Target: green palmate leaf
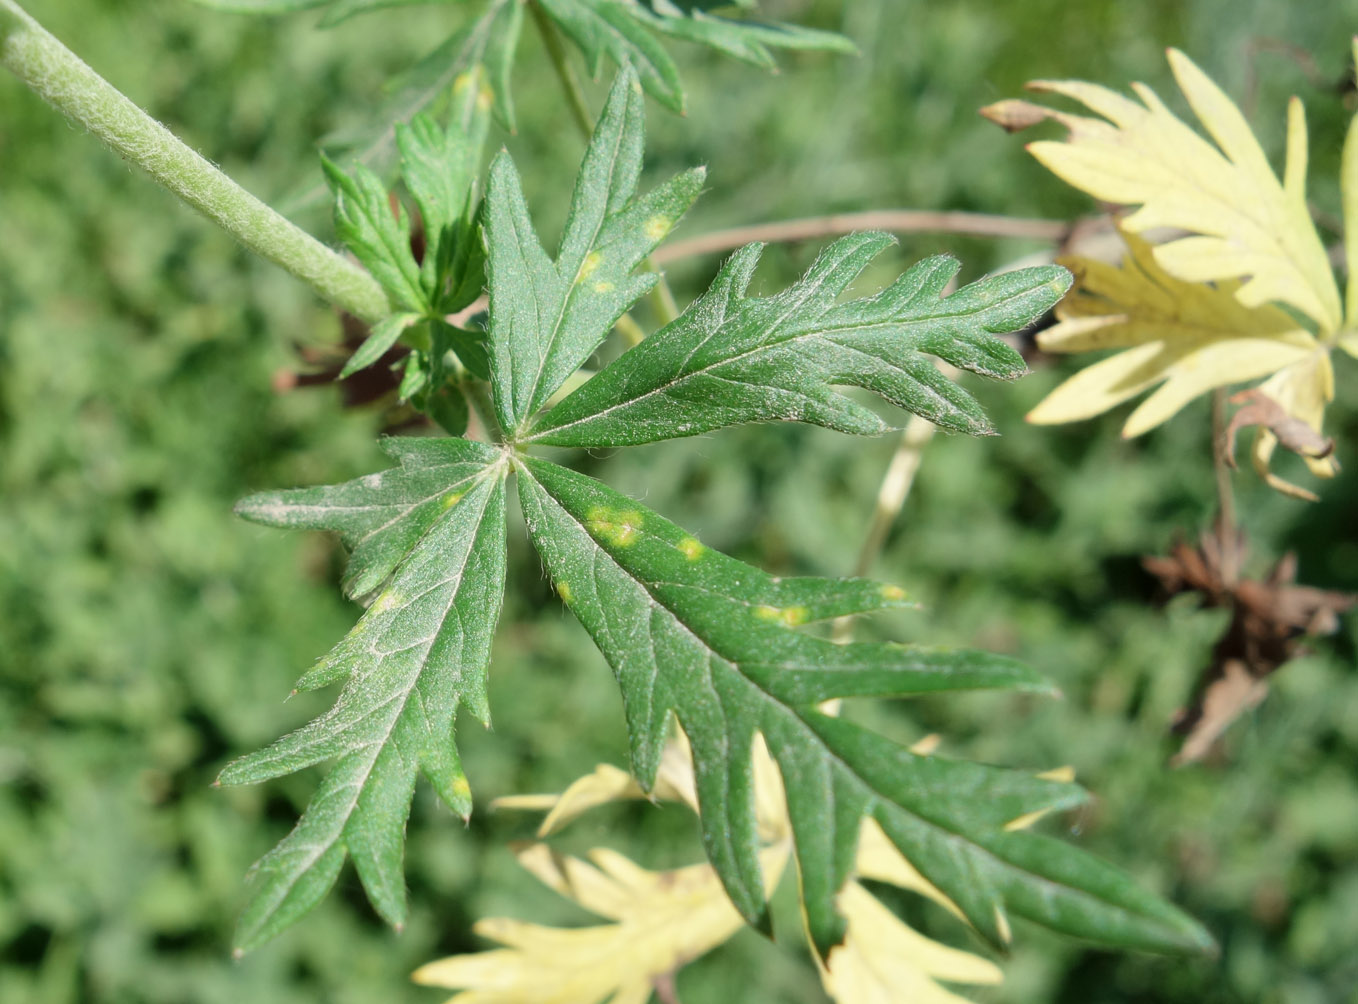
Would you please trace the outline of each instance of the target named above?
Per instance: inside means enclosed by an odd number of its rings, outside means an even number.
[[[490,332],[494,397],[498,418],[506,432],[516,431],[595,350],[621,314],[657,281],[654,274],[632,275],[634,269],[667,234],[697,196],[705,176],[702,170],[687,171],[642,198],[633,197],[643,155],[643,107],[634,72],[626,69],[616,80],[583,159],[556,261],[550,259],[535,235],[516,169],[505,152],[492,165],[484,216],[490,298]]]
[[[1007,940],[1006,910],[1059,930],[1115,945],[1174,950],[1206,947],[1211,941],[1193,921],[1138,888],[1128,877],[1066,845],[1005,827],[1028,813],[1077,804],[1084,796],[1079,788],[1012,771],[918,755],[869,731],[816,711],[818,701],[848,696],[898,696],[973,688],[1047,689],[1032,672],[1004,657],[977,652],[869,644],[838,645],[794,629],[804,623],[901,604],[901,591],[862,580],[778,579],[704,547],[684,530],[596,481],[543,460],[519,459],[519,493],[530,533],[559,592],[605,654],[622,686],[636,776],[647,789],[654,783],[669,713],[675,714],[692,744],[705,848],[737,907],[752,922],[763,923],[767,906],[759,867],[751,759],[755,734],[762,734],[783,775],[808,926],[822,954],[843,937],[834,897],[850,875],[862,816],[872,816],[916,868],[953,900],[976,929],[997,945]]]
[[[375,363],[395,344],[409,327],[420,320],[420,315],[412,313],[392,314],[374,325],[370,334],[345,364],[339,375],[340,380],[346,378],[354,373]]]
[[[769,69],[776,65],[769,47],[854,52],[854,45],[841,35],[786,24],[753,22],[709,15],[695,4],[656,0],[539,0],[542,8],[581,50],[593,75],[598,76],[605,56],[620,66],[629,64],[637,70],[643,88],[660,102],[675,111],[684,111],[685,96],[676,66],[655,34],[661,34],[710,47],[739,59]]]
[[[743,61],[768,69],[775,68],[776,62],[769,48],[833,51],[848,53],[857,52],[854,44],[842,35],[786,23],[749,21],[711,15],[691,4],[676,4],[667,0],[653,0],[649,3],[631,2],[624,4],[636,19],[662,33],[716,49]]]
[[[403,182],[417,205],[425,232],[425,252],[417,267],[410,246],[410,224],[402,209],[394,213],[377,177],[360,165],[352,178],[325,164],[336,185],[336,228],[400,304],[424,304],[423,312],[398,313],[379,322],[339,375],[343,378],[375,362],[403,336],[413,348],[399,395],[404,402],[427,388],[432,396],[441,393],[446,375],[444,353],[454,351],[465,368],[482,380],[490,374],[484,333],[453,327],[441,318],[471,305],[484,287],[484,251],[476,231],[477,193],[476,179],[489,118],[489,95],[480,85],[485,72],[478,70],[457,79],[452,120],[445,131],[426,115],[417,115],[410,124],[396,126]],[[465,428],[465,422],[445,422],[453,413],[444,408],[444,428]]]
[[[376,910],[392,924],[403,925],[406,910],[403,871],[404,831],[417,772],[422,771],[444,801],[464,818],[471,812],[471,794],[454,745],[454,718],[461,704],[488,723],[484,670],[503,592],[505,551],[504,466],[497,451],[479,444],[454,440],[387,440],[386,451],[401,460],[400,468],[338,486],[258,495],[242,501],[237,510],[247,518],[272,525],[336,529],[354,550],[349,588],[364,593],[391,578],[349,635],[296,685],[300,691],[345,681],[333,709],[270,747],[227,765],[218,781],[225,784],[261,782],[333,758],[335,763],[294,830],[253,867],[250,897],[239,924],[237,945],[244,952],[268,939],[324,898],[348,853]]]
[[[665,48],[652,33],[632,16],[627,4],[611,0],[538,0],[542,9],[559,24],[564,33],[579,47],[593,76],[600,76],[605,55],[619,67],[632,66],[646,91],[673,111],[683,112],[685,97],[677,68]]]
[[[463,81],[480,76],[482,86],[489,84],[489,93],[496,118],[512,132],[515,123],[507,80],[521,30],[523,5],[515,0],[492,0],[478,19],[457,29],[420,61],[387,83],[387,97],[358,124],[332,132],[321,140],[322,147],[330,152],[345,151],[345,161],[362,164],[382,175],[393,165],[396,148],[396,125],[434,107]],[[324,187],[309,184],[292,192],[283,203],[294,209],[312,203],[324,195]]]
[[[1058,266],[1023,269],[980,280],[944,298],[943,293],[960,266],[943,255],[920,262],[877,295],[839,304],[837,298],[875,256],[895,241],[887,234],[869,233],[844,237],[824,252],[799,283],[766,299],[744,297],[763,245],[748,245],[723,266],[709,291],[675,321],[618,359],[538,419],[525,439],[555,445],[622,446],[702,433],[737,423],[780,420],[808,422],[851,433],[876,434],[888,428],[880,416],[832,389],[835,384],[864,387],[944,428],[976,434],[992,430],[976,400],[938,371],[929,355],[968,371],[1009,379],[1026,371],[1021,357],[994,334],[1021,328],[1052,307],[1069,287],[1070,274]]]
[[[334,217],[336,232],[355,255],[382,285],[394,302],[405,310],[423,314],[429,311],[428,297],[422,286],[420,269],[411,250],[411,225],[407,212],[397,204],[393,205],[386,187],[378,176],[361,164],[354,165],[353,174],[347,174],[328,158],[323,158],[323,167],[335,197]]]
[[[479,241],[475,235],[476,178],[479,172],[488,120],[489,95],[478,88],[476,75],[466,75],[454,87],[456,113],[448,129],[442,129],[428,116],[420,113],[408,124],[397,125],[397,142],[400,150],[402,178],[419,208],[427,245],[421,265],[421,283],[439,313],[452,313],[469,305],[479,293],[483,284]]]

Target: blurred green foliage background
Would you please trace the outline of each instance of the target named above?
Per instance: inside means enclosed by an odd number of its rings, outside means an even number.
[[[376,921],[352,877],[300,926],[240,963],[226,954],[245,869],[292,825],[316,779],[308,774],[240,791],[208,787],[222,763],[307,720],[330,695],[283,700],[292,681],[356,619],[336,587],[342,556],[330,539],[251,528],[230,516],[232,500],[253,489],[341,480],[379,467],[380,412],[343,409],[333,388],[274,392],[273,375],[297,367],[296,346],[335,342],[338,320],[297,282],[248,256],[7,78],[0,81],[0,1000],[8,1004],[75,1002],[436,1002],[446,995],[407,982],[418,963],[479,946],[469,925],[490,913],[581,923],[588,919],[516,869],[504,842],[529,837],[536,820],[481,810],[466,828],[420,790],[410,829],[411,926],[398,936]],[[1223,619],[1181,601],[1161,610],[1137,559],[1207,525],[1213,505],[1205,403],[1142,440],[1119,440],[1120,415],[1057,430],[1025,426],[1020,418],[1069,368],[1045,364],[1015,386],[974,385],[1005,434],[996,440],[937,439],[874,574],[909,588],[925,607],[863,627],[884,636],[962,643],[1016,653],[1059,682],[1063,702],[979,695],[852,711],[903,739],[938,730],[948,752],[1022,767],[1073,764],[1098,801],[1049,828],[1116,861],[1204,920],[1222,943],[1220,960],[1182,960],[1103,953],[1020,927],[1005,986],[973,995],[989,1002],[1358,1002],[1358,618],[1279,674],[1269,700],[1232,729],[1212,762],[1171,772],[1165,722],[1187,696]],[[1163,46],[1180,45],[1242,102],[1272,153],[1280,151],[1286,96],[1301,94],[1310,113],[1312,198],[1323,220],[1338,218],[1337,162],[1353,96],[1344,92],[1355,0],[1110,3],[765,0],[767,13],[848,33],[862,58],[790,55],[774,77],[688,47],[676,52],[691,94],[687,119],[650,106],[650,169],[659,176],[696,162],[710,164],[710,189],[679,233],[842,210],[903,207],[1069,217],[1092,209],[974,112],[1037,77],[1081,77],[1120,87],[1137,78],[1172,96]],[[323,33],[311,14],[261,21],[204,11],[179,0],[59,0],[31,9],[99,71],[266,199],[318,179],[317,138],[371,114],[387,77],[408,66],[463,15],[457,4],[376,13]],[[578,462],[719,546],[776,571],[841,575],[851,569],[893,440],[852,441],[807,428],[755,427]],[[497,795],[558,789],[598,761],[625,762],[620,702],[602,659],[549,593],[536,560],[520,537],[492,670],[493,731],[466,722],[463,753],[481,806]],[[1342,357],[1330,425],[1348,465],[1314,506],[1269,495],[1246,473],[1236,478],[1257,567],[1293,547],[1307,583],[1358,589],[1358,366]],[[559,225],[580,149],[536,37],[526,28],[516,78],[520,134],[499,138],[514,151],[545,234]],[[747,932],[679,977],[686,1003],[823,1001],[786,901],[777,944]],[[697,859],[694,823],[679,812],[640,805],[604,810],[567,832],[569,850],[608,842],[655,866]],[[864,282],[877,283],[922,254],[953,249],[973,276],[1037,249],[1023,242],[912,236]],[[811,244],[771,249],[757,283],[781,287],[815,254]],[[953,919],[902,898],[899,908],[935,936],[977,948]],[[670,268],[681,302],[703,287],[717,262],[702,258]],[[319,210],[301,221],[329,240],[329,222]]]

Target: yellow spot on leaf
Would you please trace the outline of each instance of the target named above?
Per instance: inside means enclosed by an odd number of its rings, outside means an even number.
[[[892,602],[899,602],[906,599],[906,592],[898,586],[890,585],[883,585],[880,589],[880,594],[883,599]]]
[[[465,493],[459,492],[454,492],[444,496],[442,504],[445,510],[452,507],[464,497]]]
[[[593,284],[593,291],[600,293],[604,293],[611,292],[615,287],[613,283],[605,281],[601,281]]]
[[[460,775],[453,780],[451,790],[454,796],[460,799],[469,798],[471,794],[469,783],[465,775]]]
[[[582,281],[589,277],[593,272],[597,270],[603,259],[602,254],[596,250],[588,254],[582,263],[577,278],[577,282]]]
[[[679,542],[678,547],[679,551],[690,561],[695,561],[699,559],[703,553],[704,547],[699,541],[691,537],[686,537]]]
[[[787,627],[794,627],[806,623],[810,614],[809,610],[803,606],[795,606],[785,608],[767,605],[760,605],[755,611],[757,616],[764,620],[780,624]]]
[[[556,582],[556,589],[563,601],[569,604],[573,599],[573,593],[568,583],[563,581]]]
[[[615,510],[605,507],[595,507],[589,511],[586,526],[591,534],[619,547],[626,547],[635,544],[644,519],[641,512],[633,510]]]
[[[1067,765],[1036,774],[1037,777],[1046,780],[1064,783],[1073,783],[1075,779],[1075,770],[1073,766]]]
[[[404,600],[404,596],[395,590],[389,589],[381,594],[373,603],[370,608],[370,612],[379,613],[387,611],[401,604]]]
[[[644,226],[644,233],[653,241],[658,241],[664,238],[669,232],[673,224],[671,219],[662,215],[656,215],[648,219]]]

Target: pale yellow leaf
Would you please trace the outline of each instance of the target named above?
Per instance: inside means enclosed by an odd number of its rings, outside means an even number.
[[[462,1004],[642,1004],[650,998],[654,981],[722,943],[745,925],[711,867],[707,863],[660,873],[644,869],[619,854],[602,849],[591,852],[593,864],[574,858],[557,856],[540,843],[519,851],[519,861],[546,885],[616,923],[584,928],[557,928],[502,918],[483,919],[474,928],[479,935],[501,943],[505,948],[439,960],[418,969],[413,977],[417,983],[464,991],[449,999]],[[767,887],[775,885],[787,861],[787,844],[760,853]]]
[[[678,728],[663,752],[654,789],[649,797],[629,773],[611,764],[599,764],[593,772],[578,779],[559,795],[535,794],[508,796],[495,799],[490,808],[548,812],[537,832],[541,838],[559,830],[585,812],[610,802],[651,797],[656,800],[682,801],[696,810],[697,801],[688,740]]]
[[[1324,409],[1334,396],[1334,374],[1329,354],[1323,350],[1317,350],[1301,361],[1281,371],[1259,386],[1259,390],[1275,401],[1291,416],[1304,422],[1319,435],[1322,431]],[[1278,444],[1277,436],[1262,426],[1256,436],[1252,452],[1252,461],[1257,472],[1274,489],[1291,496],[1313,502],[1318,498],[1314,493],[1284,480],[1272,472],[1270,467],[1272,456]],[[1334,455],[1322,457],[1302,456],[1314,476],[1331,479],[1340,468]]]
[[[827,963],[819,967],[824,987],[834,1000],[843,1004],[966,1004],[966,999],[941,986],[936,980],[977,985],[992,985],[1002,982],[1002,972],[990,960],[941,944],[914,931],[861,886],[851,880],[840,893],[837,902],[847,921],[846,941],[831,951]]]
[[[1350,330],[1347,336],[1340,340],[1340,346],[1358,358],[1358,316],[1358,114],[1350,122],[1343,149],[1341,163],[1341,187],[1345,232],[1345,247],[1348,276],[1346,303],[1346,324]],[[1353,38],[1353,58],[1358,66],[1358,35]]]
[[[1028,146],[1036,158],[1067,182],[1101,200],[1139,208],[1122,222],[1134,234],[1162,226],[1189,232],[1155,248],[1158,264],[1177,278],[1191,282],[1243,279],[1235,294],[1247,308],[1274,302],[1286,303],[1314,320],[1323,336],[1340,328],[1340,298],[1328,258],[1306,208],[1304,186],[1306,138],[1301,105],[1296,101],[1289,109],[1286,183],[1280,183],[1238,108],[1186,55],[1170,49],[1169,60],[1180,89],[1213,142],[1209,142],[1172,113],[1148,87],[1135,83],[1136,102],[1101,86],[1075,81],[1036,81],[1032,89],[1073,98],[1102,118],[1051,112],[1047,115],[1070,129],[1067,141],[1038,141]]]
[[[854,872],[860,878],[889,883],[923,896],[944,907],[960,919],[964,919],[963,914],[948,897],[918,872],[889,839],[876,821],[870,817],[863,820],[860,827],[859,842]]]
[[[1055,389],[1028,414],[1028,420],[1042,425],[1069,422],[1096,416],[1159,384],[1159,388],[1131,414],[1122,432],[1135,437],[1171,417],[1195,397],[1211,389],[1267,376],[1309,356],[1317,341],[1281,309],[1271,305],[1247,307],[1236,299],[1237,284],[1228,280],[1213,286],[1180,280],[1163,271],[1150,245],[1133,234],[1123,233],[1129,250],[1119,267],[1084,259],[1062,261],[1077,274],[1074,290],[1057,308],[1058,324],[1037,336],[1039,346],[1051,352],[1081,352],[1102,349],[1124,350],[1081,370]]]

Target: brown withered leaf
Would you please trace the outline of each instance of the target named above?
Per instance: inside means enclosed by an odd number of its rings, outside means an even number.
[[[1339,615],[1358,604],[1358,595],[1295,584],[1297,566],[1295,553],[1285,554],[1262,579],[1237,579],[1233,570],[1241,567],[1247,551],[1243,535],[1222,532],[1204,533],[1197,548],[1180,539],[1172,548],[1169,556],[1143,558],[1143,566],[1159,580],[1168,594],[1198,593],[1206,607],[1230,609],[1231,619],[1199,679],[1191,703],[1176,714],[1170,730],[1185,737],[1181,748],[1170,762],[1176,766],[1200,760],[1235,719],[1260,703],[1267,694],[1267,678],[1302,652],[1303,638],[1333,633],[1339,626]]]

